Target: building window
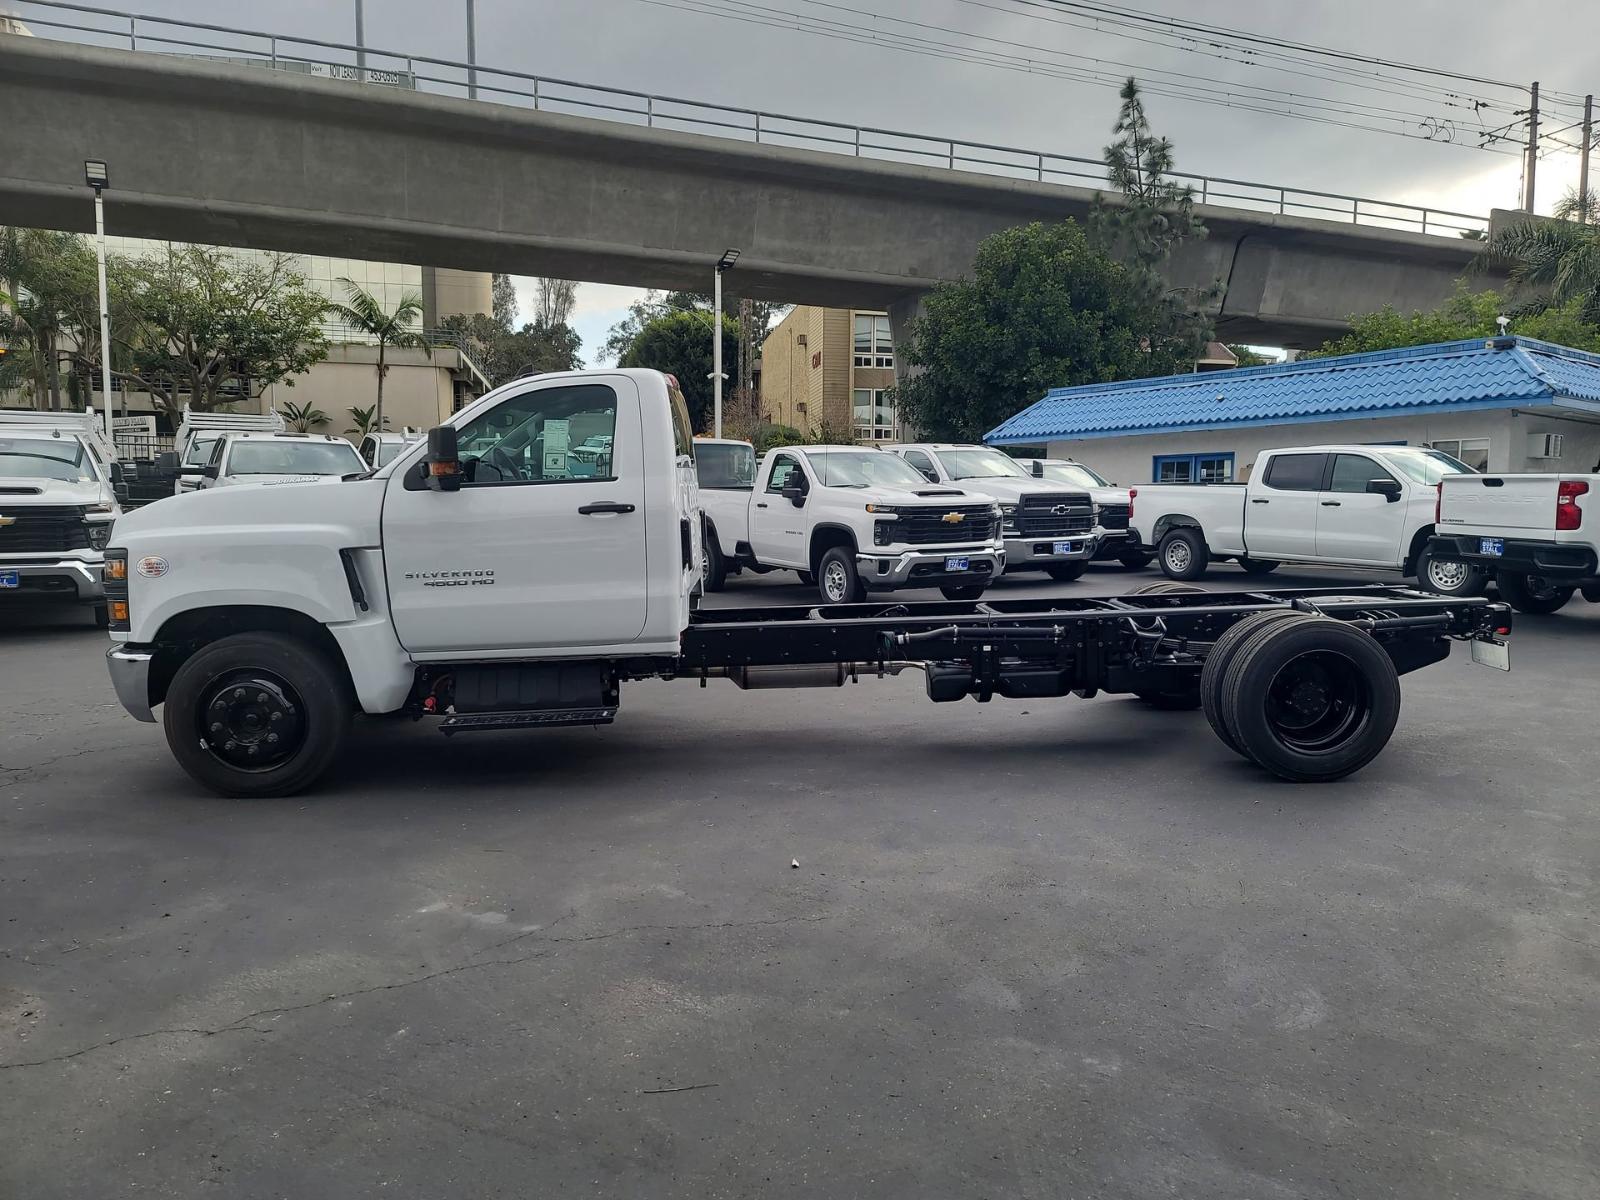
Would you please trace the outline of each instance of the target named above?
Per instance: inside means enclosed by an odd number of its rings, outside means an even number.
[[[1450,455],[1480,473],[1488,470],[1489,449],[1490,441],[1486,438],[1436,440],[1428,444],[1431,448]]]
[[[893,369],[894,361],[889,320],[887,316],[859,313],[853,317],[853,366],[858,367]]]
[[[852,416],[853,436],[858,441],[882,441],[893,440],[896,436],[895,408],[885,389],[853,389],[852,394]]]
[[[1234,480],[1234,453],[1221,453],[1163,455],[1154,457],[1152,474],[1154,483],[1225,483]]]

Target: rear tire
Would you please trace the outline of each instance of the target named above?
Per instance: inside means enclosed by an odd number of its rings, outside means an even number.
[[[1118,557],[1118,561],[1124,568],[1132,570],[1142,569],[1148,566],[1153,559],[1151,553],[1137,552],[1124,555]]]
[[[984,586],[943,586],[939,589],[946,600],[955,601],[974,601],[980,599],[986,590]]]
[[[1419,585],[1426,590],[1442,595],[1454,597],[1475,597],[1483,594],[1489,581],[1488,575],[1465,560],[1435,557],[1431,550],[1425,549],[1417,560],[1416,572]]]
[[[1051,564],[1045,567],[1046,574],[1055,581],[1062,582],[1071,582],[1080,579],[1086,572],[1088,565],[1087,561]]]
[[[1561,609],[1572,597],[1576,590],[1576,585],[1555,585],[1537,576],[1501,573],[1495,577],[1500,596],[1518,612],[1533,615],[1548,615]]]
[[[273,633],[242,633],[205,645],[179,667],[167,692],[162,718],[168,743],[180,766],[197,782],[223,796],[250,798],[291,795],[308,787],[328,768],[343,744],[354,706],[348,679],[324,655],[296,638]]]
[[[1162,594],[1202,594],[1204,589],[1184,584],[1162,581],[1157,581],[1141,585],[1125,594],[1129,596],[1155,595]]]
[[[816,577],[812,572],[806,571],[798,571],[797,574],[799,581],[803,586],[811,587],[816,585]]]
[[[836,546],[826,551],[819,564],[817,574],[817,585],[824,605],[858,603],[866,599],[866,588],[859,576],[853,551],[848,547]]]
[[[1223,683],[1222,714],[1232,735],[1246,755],[1269,772],[1291,782],[1324,782],[1342,778],[1368,764],[1387,744],[1399,715],[1400,703],[1398,676],[1390,658],[1373,638],[1335,619],[1315,618],[1298,622],[1277,622],[1256,632],[1233,655]]]
[[[1191,527],[1180,527],[1171,530],[1162,539],[1158,552],[1159,563],[1163,572],[1169,579],[1187,581],[1197,579],[1204,575],[1210,558],[1208,547],[1199,531]]]
[[[1243,557],[1238,559],[1238,564],[1245,574],[1251,576],[1263,576],[1269,574],[1280,566],[1280,562],[1269,560],[1262,560]]]
[[[1251,637],[1288,618],[1313,619],[1309,614],[1287,609],[1260,612],[1235,622],[1217,639],[1203,666],[1200,681],[1200,698],[1208,722],[1219,739],[1232,750],[1244,757],[1249,758],[1224,720],[1222,699],[1224,678],[1234,656]]]

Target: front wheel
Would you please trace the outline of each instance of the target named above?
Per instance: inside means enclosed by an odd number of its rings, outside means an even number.
[[[95,627],[103,630],[109,628],[110,620],[108,606],[104,604],[98,604],[93,607],[93,619]]]
[[[943,586],[939,589],[946,600],[955,601],[974,601],[980,599],[985,591],[985,586]]]
[[[1423,588],[1441,595],[1456,597],[1470,597],[1482,595],[1489,581],[1489,575],[1464,560],[1436,556],[1426,548],[1418,558],[1416,571],[1418,582]]]
[[[1571,599],[1576,590],[1575,585],[1557,585],[1540,576],[1500,573],[1495,580],[1501,597],[1519,613],[1535,615],[1545,615],[1556,612]]]
[[[825,553],[818,567],[817,578],[819,591],[824,604],[858,603],[866,598],[866,589],[859,576],[854,553],[847,547],[836,546]]]
[[[1142,569],[1149,565],[1153,558],[1151,554],[1143,552],[1135,552],[1119,556],[1118,561],[1124,568],[1132,570]]]
[[[1168,532],[1162,540],[1158,552],[1161,569],[1170,579],[1185,581],[1197,579],[1204,574],[1209,562],[1209,550],[1199,530],[1189,527],[1179,527]]]
[[[163,723],[168,743],[179,764],[196,781],[223,796],[248,798],[290,795],[308,787],[331,765],[346,735],[353,708],[348,680],[325,656],[296,638],[273,633],[246,633],[229,636],[200,649],[177,669],[164,702]]]
[[[1071,582],[1080,579],[1086,572],[1088,565],[1086,560],[1072,562],[1051,564],[1045,567],[1046,574],[1055,581],[1062,582]]]
[[[1238,564],[1245,574],[1249,576],[1263,576],[1269,574],[1281,565],[1278,561],[1256,559],[1245,557],[1238,558]]]

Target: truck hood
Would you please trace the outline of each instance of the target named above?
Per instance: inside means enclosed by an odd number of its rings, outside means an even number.
[[[1000,477],[963,480],[953,486],[958,486],[972,493],[985,495],[1007,504],[1017,503],[1024,495],[1047,494],[1059,494],[1083,491],[1083,489],[1028,478]]]
[[[156,553],[147,543],[158,540],[169,546],[176,538],[208,553],[227,554],[231,533],[281,529],[286,546],[293,542],[296,529],[339,530],[346,546],[370,546],[379,544],[379,521],[385,482],[373,479],[342,481],[335,477],[316,477],[310,482],[286,482],[273,486],[270,501],[251,487],[216,487],[174,495],[134,510],[117,519],[111,545],[128,548],[131,553]],[[327,482],[343,484],[335,490]]]
[[[110,491],[97,481],[68,481],[27,477],[0,476],[0,508],[36,505],[91,505],[111,500]]]
[[[213,486],[242,486],[253,485],[276,486],[288,484],[322,484],[342,482],[341,476],[327,475],[284,474],[282,475],[263,475],[231,476],[218,479]]]
[[[877,487],[850,489],[849,494],[859,497],[865,503],[892,505],[927,505],[932,506],[956,502],[967,503],[988,501],[989,496],[941,484],[930,484],[925,487],[904,489]]]

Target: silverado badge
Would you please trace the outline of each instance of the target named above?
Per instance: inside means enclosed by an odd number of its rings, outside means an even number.
[[[0,515],[0,527],[7,527],[16,523],[17,518],[15,517]]]

